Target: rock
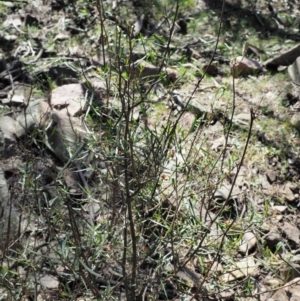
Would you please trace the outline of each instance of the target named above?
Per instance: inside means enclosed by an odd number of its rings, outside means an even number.
[[[192,286],[195,284],[199,283],[200,281],[203,277],[202,275],[196,272],[190,268],[185,267],[181,267],[177,272],[176,276],[183,280],[187,283]],[[173,272],[174,271],[174,267],[172,264],[168,264],[168,265],[164,267],[164,270],[169,272]]]
[[[247,42],[245,42],[243,46],[243,50],[242,52],[243,56],[248,56],[246,57],[252,56],[257,57],[255,58],[260,59],[262,54],[266,52],[262,49],[261,49],[254,45]]]
[[[241,243],[241,244],[239,247],[239,252],[243,255],[247,254],[256,247],[257,243],[257,240],[255,236],[252,232],[247,232],[245,233],[244,234]]]
[[[287,160],[289,165],[294,165],[297,161],[297,159],[293,157],[292,158],[288,158],[288,160]]]
[[[299,56],[293,63],[293,64],[288,67],[288,72],[293,81],[297,84],[300,84],[300,53]]]
[[[168,74],[167,75],[167,77],[173,82],[177,80],[178,78],[176,71],[171,68],[167,67],[167,68],[164,67],[160,69],[160,68],[153,65],[147,62],[143,61],[138,64],[135,64],[135,69],[138,76],[143,77],[145,78],[150,77],[150,79],[154,78],[158,76],[162,73]]]
[[[208,273],[208,276],[212,276],[217,274],[218,275],[223,271],[223,267],[222,264],[215,261],[212,265]]]
[[[264,175],[259,174],[258,176],[260,180],[261,185],[264,193],[266,193],[268,195],[273,195],[274,193],[274,188],[269,182],[267,179],[268,178]]]
[[[287,182],[284,188],[283,192],[283,196],[285,200],[285,201],[289,202],[293,202],[297,199],[297,195],[294,194],[292,190],[293,188],[294,190],[294,184],[290,182]]]
[[[12,174],[13,173],[17,172],[21,168],[23,168],[23,163],[21,159],[16,157],[12,157],[7,160],[3,160],[2,163],[2,168],[4,172],[8,172]]]
[[[231,65],[231,72],[235,77],[242,76],[246,76],[256,74],[260,71],[262,67],[260,63],[254,60],[241,56],[240,56],[235,59],[235,60]]]
[[[68,168],[66,168],[63,172],[63,176],[65,183],[68,188],[79,188],[80,181],[79,178],[78,173],[77,171],[73,171]]]
[[[228,289],[221,291],[220,294],[221,299],[218,300],[234,300],[234,297],[236,293],[233,289]],[[255,300],[240,300],[243,301],[257,301]],[[209,300],[208,298],[207,300]]]
[[[57,277],[50,275],[46,275],[40,278],[40,284],[44,287],[50,289],[57,289],[59,286],[59,282],[57,278]]]
[[[195,130],[194,126],[195,120],[196,119],[195,115],[190,112],[184,112],[181,117],[178,123],[178,125],[182,127],[186,132],[189,132]]]
[[[290,120],[290,124],[297,130],[300,130],[300,113],[298,112],[297,112],[293,114]]]
[[[236,123],[243,125],[249,125],[250,123],[251,118],[251,114],[249,113],[239,113],[241,114],[234,115],[233,120]]]
[[[26,276],[27,272],[21,265],[17,267],[18,276],[22,279],[24,279]]]
[[[68,84],[56,88],[52,91],[51,98],[51,106],[59,111],[67,113],[71,116],[75,115],[79,112],[85,109],[86,104],[85,95],[85,90],[81,84]]]
[[[290,242],[294,244],[294,245],[298,245],[300,241],[300,232],[298,228],[290,223],[286,222],[285,222],[282,228],[283,233],[289,241]]]
[[[216,190],[213,197],[217,200],[221,200],[224,201],[228,199],[231,188],[231,185],[229,184],[223,184],[220,188]],[[240,192],[238,188],[234,187],[230,196],[231,199],[237,198],[236,197]]]
[[[18,37],[17,35],[11,35],[7,34],[5,35],[4,35],[3,39],[7,41],[15,41],[19,38]]]
[[[253,257],[247,257],[240,261],[237,261],[234,266],[229,268],[229,272],[228,272],[223,275],[222,276],[222,280],[227,283],[232,281],[250,276],[255,272],[258,266]]]
[[[17,27],[22,25],[22,22],[20,16],[17,14],[9,14],[7,17],[7,18],[3,23],[4,28],[9,28],[15,26]]]
[[[266,278],[265,278],[263,282],[266,286],[272,289],[277,288],[280,286],[282,286],[282,280],[274,278],[270,278],[272,277],[270,276]]]
[[[145,16],[143,13],[134,24],[133,27],[133,36],[136,37],[140,34],[139,33],[143,30],[144,25],[146,21]]]
[[[205,72],[206,70],[206,74],[211,75],[209,76],[214,76],[218,75],[218,67],[216,65],[212,65],[213,64],[209,65],[205,65],[202,67],[202,71]]]
[[[265,239],[265,241],[270,250],[274,252],[276,250],[277,246],[278,243],[282,241],[282,237],[281,236],[278,232],[272,231],[271,231],[264,237]]]
[[[275,171],[271,170],[267,170],[266,175],[267,179],[270,184],[273,184],[277,179],[277,173]]]
[[[2,0],[1,5],[11,8],[12,8],[18,5],[19,4],[8,1],[3,1]]]
[[[300,299],[300,278],[295,278],[295,279],[285,284],[283,288],[276,290],[269,300],[270,301],[299,301]]]
[[[277,211],[281,213],[284,213],[286,211],[288,207],[286,206],[273,206],[272,208]]]
[[[249,173],[249,169],[244,167],[245,166],[241,166],[241,167],[237,176],[236,181],[236,186],[241,187],[239,188],[248,187],[250,186]],[[232,181],[236,176],[236,172],[231,172]]]
[[[16,120],[15,133],[18,138],[19,138],[25,135],[28,131],[32,131],[33,129],[42,128],[43,128],[47,121],[49,116],[48,113],[50,112],[50,108],[47,102],[43,99],[39,99],[30,102],[28,107],[21,112],[17,117]]]
[[[267,60],[262,64],[267,68],[272,68],[280,66],[288,66],[292,64],[300,55],[300,44],[298,45],[297,45],[291,49],[273,58]]]
[[[61,41],[66,40],[70,38],[68,34],[60,33],[56,35],[54,39],[55,42],[56,40]]]
[[[14,136],[16,121],[10,117],[6,116],[0,116],[0,144],[2,156],[2,158],[6,159],[11,157],[15,155],[16,153],[16,148],[15,150],[16,144],[16,140]]]
[[[2,103],[7,105],[10,106],[18,106],[23,104],[25,100],[27,102],[28,95],[30,94],[30,88],[26,86],[20,85],[18,85],[15,89],[10,91],[8,94],[8,95],[7,99],[3,99],[2,102]]]
[[[51,115],[51,119],[50,124],[47,128],[46,133],[46,139],[45,144],[61,161],[66,162],[77,152],[79,148],[83,146],[84,143],[84,139],[87,134],[86,130],[82,126],[79,118],[70,117],[65,114],[58,111],[53,111]],[[74,158],[75,160],[81,156],[78,154],[77,158]]]
[[[214,140],[212,143],[212,144],[211,148],[216,151],[218,151],[223,148],[225,147],[226,141],[225,137],[223,136],[219,138]],[[232,140],[229,136],[229,138],[227,142],[227,146],[231,146],[232,144]]]

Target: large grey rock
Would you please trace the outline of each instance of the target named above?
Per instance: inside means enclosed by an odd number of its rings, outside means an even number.
[[[45,144],[58,158],[64,162],[68,161],[78,150],[84,143],[84,139],[87,134],[86,130],[82,127],[78,118],[72,117],[72,118],[61,112],[54,110],[52,112],[50,120],[45,133]]]
[[[4,159],[14,156],[16,152],[15,148],[16,144],[16,140],[14,135],[15,129],[15,120],[8,116],[0,116],[0,144],[2,155]]]
[[[69,114],[71,116],[73,116],[80,111],[85,109],[86,104],[85,93],[84,87],[80,84],[68,84],[56,88],[52,91],[51,96],[51,106],[54,108]]]
[[[284,52],[273,58],[270,58],[262,64],[268,68],[269,68],[281,66],[288,66],[292,64],[300,55],[300,44]]]
[[[300,54],[299,52],[299,57],[295,60],[293,64],[288,67],[288,72],[293,81],[297,84],[300,84]]]
[[[47,102],[43,99],[39,99],[30,102],[27,108],[23,109],[23,110],[18,116],[16,119],[15,133],[17,137],[21,137],[25,135],[28,131],[42,127],[46,124],[46,122],[49,117],[50,108]]]

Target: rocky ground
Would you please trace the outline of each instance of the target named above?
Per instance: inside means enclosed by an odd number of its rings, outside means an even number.
[[[299,140],[300,120],[300,14],[298,1],[218,1],[194,0],[178,1],[178,6],[171,1],[110,1],[24,0],[18,1],[0,1],[0,16],[3,21],[0,30],[0,127],[1,157],[0,190],[2,215],[0,235],[1,262],[0,293],[1,300],[265,300],[299,300],[300,226],[299,222],[300,182]]]

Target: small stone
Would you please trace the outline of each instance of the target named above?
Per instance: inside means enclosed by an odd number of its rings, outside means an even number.
[[[298,113],[293,114],[293,115],[290,120],[290,124],[297,130],[300,130],[300,113],[296,112]],[[290,161],[290,159],[288,159],[289,164],[291,164]]]
[[[18,266],[17,271],[18,271],[18,275],[22,278],[26,278],[25,277],[27,273],[25,269],[21,266]]]
[[[214,76],[218,75],[218,67],[215,65],[204,65],[202,69],[204,73],[206,70],[206,74],[211,75],[209,76]]]
[[[235,115],[233,118],[234,122],[244,125],[248,125],[250,123],[251,115],[248,113],[242,113]]]
[[[260,180],[261,184],[263,190],[270,191],[274,190],[273,189],[273,186],[271,185],[267,179],[267,177],[263,175],[259,175]]]
[[[266,174],[268,182],[271,184],[273,184],[277,179],[277,174],[272,170],[268,170]]]
[[[295,158],[288,158],[288,164],[291,165],[295,164],[296,160]],[[300,116],[299,118],[299,123],[300,121]]]
[[[286,211],[288,207],[286,206],[273,206],[272,208],[277,211],[281,213],[284,213]]]
[[[216,199],[226,201],[229,196],[229,190],[223,187],[222,187],[216,191],[214,195],[215,200]]]
[[[223,267],[221,263],[215,262],[214,262],[211,267],[208,273],[209,276],[211,276],[215,274],[219,274],[223,271]]]
[[[241,245],[239,247],[239,252],[243,255],[247,254],[255,248],[257,244],[257,240],[255,236],[252,232],[245,232],[243,236]]]
[[[55,42],[57,40],[60,41],[66,40],[70,38],[69,35],[65,34],[61,34],[63,33],[56,35],[54,39]]]
[[[168,78],[169,79],[173,82],[177,80],[178,79],[178,75],[176,71],[173,69],[169,67],[165,68],[162,69],[151,64],[143,61],[140,64],[135,66],[135,68],[137,75],[143,78],[145,78],[149,77],[152,79],[158,76],[160,75],[158,74],[166,74]]]
[[[22,25],[22,21],[19,15],[17,14],[11,14],[7,16],[7,19],[1,24],[5,27],[3,28],[9,28],[14,26],[17,27]]]
[[[271,288],[276,288],[282,285],[282,281],[280,279],[270,278],[271,279],[266,279],[264,282],[265,285],[270,287]]]
[[[47,122],[47,113],[50,109],[48,103],[42,99],[37,99],[39,100],[30,101],[29,106],[18,115],[16,119],[15,133],[18,138],[22,137],[27,131],[32,131],[36,126],[37,128],[43,125]]]
[[[265,241],[267,245],[271,251],[275,251],[278,243],[282,241],[282,238],[280,234],[276,232],[272,231],[265,236]]]
[[[300,240],[300,232],[298,228],[290,223],[286,222],[285,222],[282,229],[283,232],[289,241],[296,245],[299,244]]]
[[[8,35],[8,34],[4,36],[4,40],[9,41],[15,41],[19,38],[15,35]]]
[[[51,275],[46,275],[40,278],[40,284],[44,287],[50,289],[57,289],[59,286],[59,282],[57,278],[58,277],[55,277]]]
[[[254,60],[252,60],[246,57],[240,56],[235,59],[235,60],[231,65],[231,72],[235,77],[240,76],[245,76],[257,73],[261,70],[262,67],[260,63]]]
[[[257,267],[258,266],[253,257],[248,257],[236,262],[235,262],[231,268],[222,276],[222,280],[227,283],[235,280],[244,278],[251,275],[256,271]]]
[[[16,6],[17,5],[12,2],[8,1],[1,1],[1,5],[3,5],[7,7],[12,8]]]
[[[289,202],[293,202],[297,199],[297,195],[296,197],[292,190],[295,189],[295,185],[293,183],[287,182],[289,183],[286,183],[283,193],[285,201]]]

